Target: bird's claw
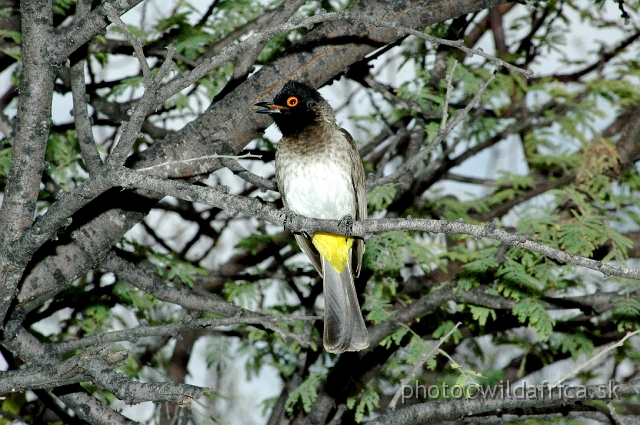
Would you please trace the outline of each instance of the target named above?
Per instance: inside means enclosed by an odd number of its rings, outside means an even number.
[[[339,225],[341,227],[345,226],[344,227],[345,240],[349,238],[351,236],[353,224],[354,221],[352,216],[349,214],[347,214],[340,220]]]
[[[284,229],[285,230],[289,230],[289,223],[291,219],[290,212],[289,210],[285,208],[283,214],[284,212],[284,219],[282,224]]]

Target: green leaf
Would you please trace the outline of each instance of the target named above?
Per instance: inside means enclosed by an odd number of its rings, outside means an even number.
[[[428,247],[415,241],[411,236],[404,232],[396,231],[392,231],[380,235],[368,242],[363,260],[365,267],[369,268],[379,273],[391,273],[395,274],[405,266],[405,251],[413,256],[419,264],[425,264],[425,265],[436,258]]]
[[[440,324],[433,333],[432,336],[435,339],[439,339],[446,335],[454,328],[456,324],[452,320],[448,320],[441,323]],[[459,329],[456,329],[452,334],[453,339],[455,344],[459,343],[462,337],[462,335]]]
[[[225,283],[224,288],[226,299],[246,308],[251,309],[258,305],[262,296],[258,287],[252,283],[243,283],[239,281]]]
[[[169,254],[158,252],[148,249],[146,253],[150,261],[155,265],[160,276],[166,276],[166,279],[170,281],[177,277],[181,283],[193,288],[196,276],[205,276],[209,273],[206,269],[198,267],[188,261],[180,259],[175,253]]]
[[[594,349],[594,344],[589,337],[579,330],[574,333],[565,333],[553,332],[549,339],[550,345],[557,347],[562,353],[570,353],[573,359],[577,360],[582,356],[591,357]]]
[[[93,335],[105,330],[109,325],[110,327],[111,310],[109,306],[100,304],[90,306],[83,310],[83,314],[84,318],[77,323],[83,331],[88,335]]]
[[[390,348],[394,345],[400,346],[402,340],[409,331],[409,328],[404,326],[399,328],[394,332],[383,339],[380,343],[380,345],[386,348]]]
[[[70,10],[71,6],[72,5],[76,3],[76,0],[55,0],[53,5],[53,9],[55,13],[62,15],[66,15],[69,10]]]
[[[282,236],[278,234],[274,235],[268,234],[253,234],[243,238],[236,244],[235,248],[251,253],[252,255],[256,255],[260,249],[264,248],[264,246],[274,242],[279,242],[282,240]]]
[[[8,177],[9,171],[12,152],[12,147],[8,147],[0,150],[0,180],[5,181]]]
[[[370,191],[366,194],[368,206],[373,209],[369,211],[383,211],[386,207],[392,203],[397,193],[398,183],[389,183],[376,187]]]
[[[613,312],[613,318],[618,324],[618,330],[622,332],[635,329],[640,325],[640,300],[635,297],[626,296],[628,297],[620,297],[613,300],[613,302],[616,307]]]
[[[1,29],[0,30],[0,39],[9,39],[13,41],[13,42],[17,44],[21,44],[22,42],[22,35],[20,32]]]
[[[378,324],[384,322],[390,318],[397,310],[392,309],[392,305],[389,301],[372,296],[368,297],[366,301],[362,308],[364,310],[371,310],[367,315],[366,319],[373,322],[374,324]]]
[[[469,309],[472,314],[473,319],[477,321],[481,327],[485,327],[488,318],[490,315],[494,321],[497,317],[494,309],[478,306],[472,305],[468,305]]]
[[[540,341],[546,340],[551,335],[555,322],[550,316],[547,311],[544,304],[540,301],[536,299],[525,298],[516,304],[512,311],[514,315],[516,315],[520,323],[528,322],[528,327],[536,332],[536,339]]]
[[[313,404],[317,398],[317,390],[325,378],[325,375],[318,373],[311,373],[291,394],[285,404],[286,411],[290,413],[294,411],[294,406],[299,403],[305,413],[309,413]]]
[[[365,409],[370,417],[375,414],[375,408],[379,407],[380,398],[377,392],[373,388],[368,385],[365,385],[362,391],[360,398],[356,405],[356,398],[352,397],[348,398],[346,404],[348,409],[352,410],[355,405],[356,406],[355,419],[356,423],[361,423],[365,414]]]

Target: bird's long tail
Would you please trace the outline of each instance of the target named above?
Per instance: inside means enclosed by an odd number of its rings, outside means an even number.
[[[366,348],[370,345],[369,336],[362,315],[356,293],[351,267],[348,260],[345,268],[341,272],[337,272],[330,262],[322,258],[325,305],[324,314],[324,332],[323,341],[325,349],[329,352],[336,353],[347,351],[358,351]]]

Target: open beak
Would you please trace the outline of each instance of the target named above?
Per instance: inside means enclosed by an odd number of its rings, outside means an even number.
[[[287,108],[283,106],[277,105],[270,102],[259,102],[254,105],[256,106],[264,108],[265,109],[260,109],[255,111],[256,113],[269,114],[282,114],[284,110],[288,109]]]

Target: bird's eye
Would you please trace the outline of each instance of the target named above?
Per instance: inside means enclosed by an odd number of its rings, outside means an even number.
[[[291,107],[295,107],[299,102],[297,97],[293,96],[292,96],[288,98],[286,102],[287,106]]]

